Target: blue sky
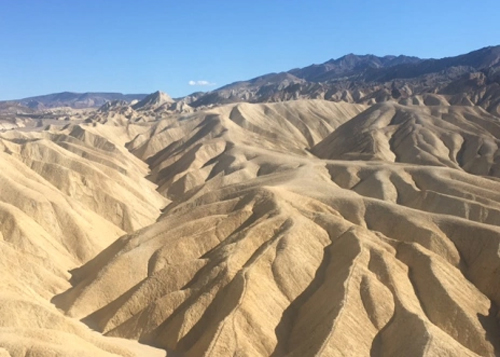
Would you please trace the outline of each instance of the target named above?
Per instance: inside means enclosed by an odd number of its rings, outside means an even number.
[[[0,99],[12,99],[64,91],[108,91],[128,93],[149,93],[159,89],[175,97],[201,90],[206,91],[239,80],[249,79],[262,74],[287,70],[329,60],[349,53],[382,55],[401,54],[435,58],[460,54],[486,46],[500,44],[500,27],[498,23],[500,0],[483,0],[479,2],[439,0],[401,1],[359,0],[343,1],[253,0],[249,1],[231,0],[141,1],[111,0],[0,0]]]

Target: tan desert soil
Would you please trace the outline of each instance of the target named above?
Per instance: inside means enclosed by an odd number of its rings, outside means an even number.
[[[267,104],[235,104],[189,113],[156,111],[169,100],[148,100],[143,112],[124,106],[95,113],[87,122],[28,133],[13,131],[0,134],[0,249],[2,254],[0,288],[0,356],[156,356],[249,356],[494,356],[500,354],[500,194],[499,167],[500,119],[476,106],[451,105],[435,98],[404,103],[387,102],[371,106],[314,100],[304,100]],[[139,341],[126,343],[116,337]]]

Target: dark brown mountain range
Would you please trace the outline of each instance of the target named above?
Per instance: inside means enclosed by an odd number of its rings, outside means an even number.
[[[194,108],[237,102],[274,102],[298,99],[321,99],[369,104],[391,100],[403,100],[414,95],[433,94],[443,94],[452,102],[463,101],[464,95],[472,103],[480,106],[492,113],[498,114],[500,87],[500,46],[483,48],[463,55],[439,59],[423,59],[405,56],[389,56],[379,57],[372,55],[361,56],[350,54],[335,60],[331,60],[319,65],[314,65],[285,72],[268,74],[246,81],[235,82],[208,93],[197,93],[187,98],[188,104]]]

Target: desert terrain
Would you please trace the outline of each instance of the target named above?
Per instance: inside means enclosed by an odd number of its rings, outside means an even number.
[[[288,96],[291,76],[302,76],[296,94],[317,80],[324,94],[349,63],[297,70],[280,77],[281,87],[265,80],[241,83],[206,94],[174,99],[162,92],[105,102],[101,107],[61,107],[28,108],[24,102],[4,104],[0,137],[0,356],[374,356],[499,356],[500,352],[500,134],[498,66],[498,48],[486,50],[485,59],[464,69],[463,59],[436,64],[435,72],[417,73],[433,83],[416,88],[417,79],[396,79],[392,88],[386,82],[390,66],[423,66],[417,58],[388,58],[376,69],[365,70],[362,81],[333,95]]]

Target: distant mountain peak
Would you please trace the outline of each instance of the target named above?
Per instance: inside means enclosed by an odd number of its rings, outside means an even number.
[[[477,104],[489,85],[494,92],[500,83],[500,46],[489,46],[462,55],[438,59],[425,59],[400,54],[380,56],[371,54],[359,55],[350,53],[335,59],[331,59],[321,64],[315,64],[302,68],[296,68],[285,72],[265,74],[255,78],[232,83],[207,93],[188,96],[186,102],[194,108],[199,108],[239,102],[274,102],[301,99],[321,99],[371,104],[389,100],[403,100],[414,95],[423,95],[431,93],[454,93],[465,89],[474,98],[473,103]],[[480,103],[491,113],[500,113],[500,104],[495,100],[496,96],[488,92],[488,96]],[[467,78],[468,74],[474,76],[480,72],[485,74],[482,79],[473,81]]]
[[[131,107],[135,110],[153,110],[167,103],[170,104],[175,102],[169,95],[159,90],[147,96],[142,100]]]
[[[64,92],[56,93],[20,99],[14,101],[34,109],[46,109],[60,107],[83,108],[99,108],[107,102],[109,101],[122,100],[130,103],[133,100],[141,100],[147,95],[143,94],[126,94],[116,93],[94,92],[79,93],[66,91]]]

